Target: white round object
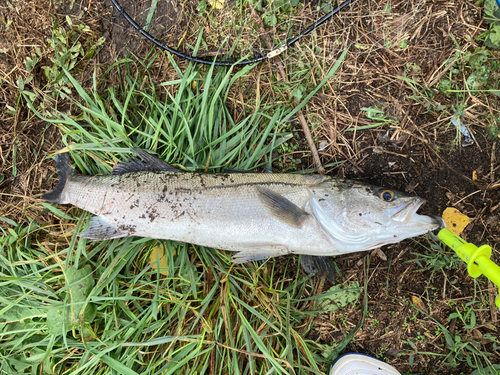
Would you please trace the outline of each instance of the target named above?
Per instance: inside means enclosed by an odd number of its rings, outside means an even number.
[[[330,371],[329,375],[402,375],[395,368],[375,358],[361,354],[346,354],[341,357],[335,362]]]

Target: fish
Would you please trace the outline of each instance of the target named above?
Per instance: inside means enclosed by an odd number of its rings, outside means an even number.
[[[302,254],[307,256],[324,257],[369,250],[424,234],[440,228],[441,224],[437,218],[418,214],[418,210],[425,200],[418,197],[411,197],[397,191],[350,180],[315,174],[256,173],[202,173],[181,171],[142,149],[132,149],[137,157],[129,161],[119,162],[110,174],[88,176],[80,174],[72,168],[68,153],[59,154],[56,160],[59,171],[59,182],[55,189],[42,195],[43,200],[58,204],[70,204],[95,215],[79,236],[94,241],[136,236],[177,241],[235,252],[232,260],[238,264],[291,254]]]

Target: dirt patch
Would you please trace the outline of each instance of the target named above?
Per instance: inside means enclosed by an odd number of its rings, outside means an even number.
[[[180,6],[177,2],[171,1],[159,1],[153,13],[149,16],[149,11],[151,7],[151,1],[145,1],[139,2],[131,0],[122,0],[119,5],[140,25],[145,27],[143,29],[160,40],[165,40],[167,35],[173,31],[180,21]],[[127,20],[113,7],[112,16],[113,22],[108,24],[112,32],[107,31],[103,34],[106,38],[111,40],[115,45],[119,56],[127,56],[131,53],[146,52],[140,49],[151,49],[152,45],[145,42],[143,37],[139,37],[136,30],[132,30]],[[149,17],[154,22],[147,22]]]

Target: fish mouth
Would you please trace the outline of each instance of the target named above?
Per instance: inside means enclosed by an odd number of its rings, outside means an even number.
[[[425,203],[425,199],[417,198],[412,201],[392,208],[386,209],[386,213],[391,217],[391,220],[404,224],[407,224],[411,220],[414,215],[421,216],[416,213],[420,207]]]
[[[402,205],[391,208],[386,210],[387,214],[390,216],[392,221],[398,224],[403,225],[412,224],[419,225],[429,225],[431,230],[437,229],[438,227],[442,227],[442,223],[434,217],[422,215],[417,214],[418,209],[427,201],[421,198],[415,198],[412,202],[406,203]]]

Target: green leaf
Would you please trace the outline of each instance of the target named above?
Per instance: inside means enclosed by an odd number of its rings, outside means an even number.
[[[321,10],[325,13],[329,13],[333,8],[332,4],[326,2],[321,4]]]
[[[41,205],[53,213],[60,218],[67,220],[71,220],[74,218],[72,218],[57,208],[47,203],[43,202],[42,201]]]
[[[120,362],[112,358],[107,355],[103,355],[101,358],[103,362],[107,364],[112,368],[117,371],[117,373],[124,375],[139,375],[139,374],[131,369]]]
[[[52,307],[48,309],[47,316],[47,326],[49,333],[54,334],[62,334],[70,329],[69,322],[69,308],[65,307],[62,305],[59,307]]]
[[[46,317],[46,311],[41,309],[29,307],[30,306],[14,306],[5,311],[1,313],[0,318],[3,322],[7,323],[22,322],[23,320],[35,318],[40,317]]]
[[[331,355],[337,345],[334,343],[333,345],[323,344],[312,341],[307,342],[311,347],[315,347],[321,355],[322,357],[327,358]]]
[[[7,356],[2,359],[7,362],[5,363],[15,368],[18,373],[28,373],[24,371],[33,366],[33,364],[26,360],[20,360],[21,356],[15,356],[18,358],[15,358]]]
[[[18,224],[14,221],[13,220],[6,217],[0,216],[0,220],[4,221],[5,222],[10,225],[14,226],[18,226]]]
[[[323,312],[333,312],[339,309],[351,304],[355,302],[359,299],[361,293],[361,289],[358,282],[353,282],[348,285],[339,284],[332,287],[328,290],[328,292],[322,295],[317,304],[319,310]]]
[[[306,91],[306,89],[304,86],[300,85],[298,85],[292,90],[290,94],[297,102],[301,100],[302,100],[303,97]]]
[[[414,355],[410,355],[408,361],[409,359],[409,363],[412,368],[414,364]]]
[[[498,25],[492,26],[485,40],[485,44],[490,47],[495,48],[500,48],[500,23],[496,24]]]
[[[485,13],[485,17],[484,18],[487,23],[492,23],[496,21],[500,20],[500,10],[497,3],[496,4],[496,0],[486,0],[484,4]]]
[[[264,19],[267,25],[271,26],[275,26],[277,23],[277,17],[273,14],[267,15]]]
[[[71,300],[71,314],[72,324],[74,325],[78,323],[80,313],[91,291],[95,284],[92,274],[92,270],[89,264],[82,269],[78,270],[73,268],[68,269],[66,274],[69,287],[69,292]],[[85,315],[90,314],[89,317],[92,321],[95,316],[95,309],[88,309],[93,311],[85,312]]]
[[[23,91],[24,89],[24,81],[22,77],[20,75],[17,81],[17,85],[20,91]]]
[[[88,297],[95,284],[92,274],[92,270],[89,264],[82,269],[69,268],[66,273],[68,292],[66,298],[67,304],[51,307],[47,313],[47,325],[50,333],[55,334],[60,334],[76,326],[79,326],[81,321],[85,323],[90,323],[95,319],[96,313],[96,308],[91,304],[85,305]],[[80,316],[84,308],[83,317]]]
[[[488,368],[477,369],[470,374],[472,375],[496,375],[500,374],[500,364],[492,364],[487,367]]]
[[[498,137],[499,133],[499,129],[497,124],[495,123],[490,123],[487,128],[487,136],[489,140],[494,140]]]
[[[460,316],[460,314],[459,314],[455,312],[455,313],[450,314],[448,318],[448,321],[452,321],[451,320],[456,318]]]

